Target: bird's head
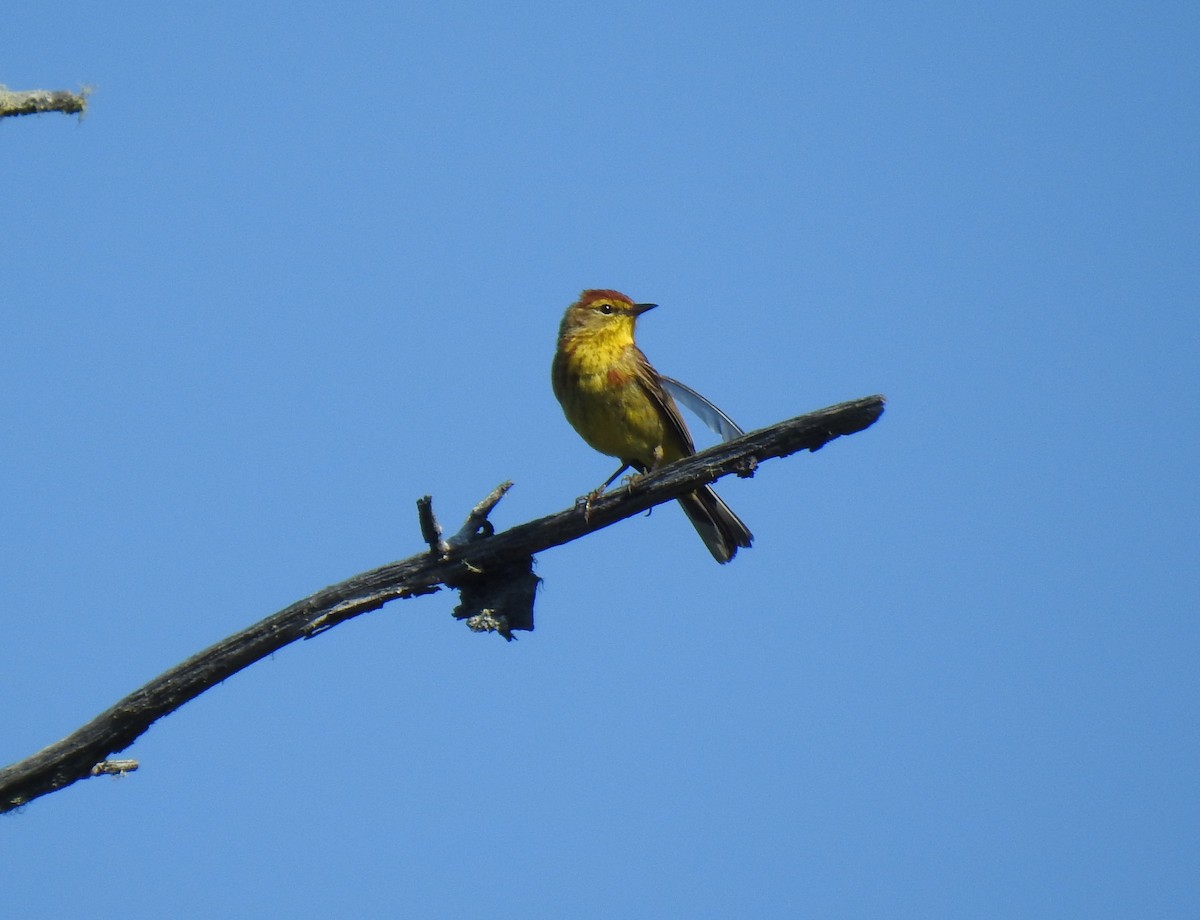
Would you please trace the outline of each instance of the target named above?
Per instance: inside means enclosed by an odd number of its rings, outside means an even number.
[[[633,330],[637,317],[658,305],[645,303],[635,303],[626,295],[610,289],[591,289],[582,292],[579,299],[569,307],[563,319],[561,334],[627,334],[632,340]]]

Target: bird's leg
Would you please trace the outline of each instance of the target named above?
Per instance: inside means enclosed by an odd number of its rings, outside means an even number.
[[[597,497],[623,473],[632,466],[628,463],[626,463],[613,474],[597,489],[591,494]]]
[[[631,465],[626,463],[621,467],[601,485],[578,500],[577,507],[582,504],[586,521],[589,518],[592,504],[604,491],[613,482]]]
[[[583,521],[587,521],[588,517],[592,511],[592,503],[604,493],[605,489],[612,485],[619,475],[630,468],[632,464],[624,463],[618,470],[587,494],[575,500],[575,507],[583,507]],[[634,480],[636,476],[629,476],[630,481]]]
[[[652,470],[656,469],[663,464],[663,456],[664,454],[662,444],[655,446],[654,453],[654,461],[649,469]],[[652,506],[646,510],[646,516],[649,517],[652,513],[654,509]]]

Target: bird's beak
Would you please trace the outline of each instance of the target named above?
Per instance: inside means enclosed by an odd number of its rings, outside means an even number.
[[[658,306],[657,304],[651,303],[642,303],[638,304],[632,304],[632,311],[635,317]]]

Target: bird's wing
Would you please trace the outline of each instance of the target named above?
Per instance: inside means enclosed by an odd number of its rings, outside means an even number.
[[[705,423],[709,428],[720,436],[723,441],[730,441],[744,434],[743,430],[723,411],[706,398],[690,387],[669,377],[659,375],[659,379],[667,393],[684,405]]]
[[[667,443],[663,444],[668,460],[692,454],[695,450],[689,430],[674,400],[663,384],[665,379],[655,371],[641,351],[634,346],[632,355],[636,378],[646,394],[661,411],[664,423]]]

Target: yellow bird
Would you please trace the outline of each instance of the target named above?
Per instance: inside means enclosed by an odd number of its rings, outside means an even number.
[[[552,371],[552,386],[568,421],[590,446],[604,454],[618,458],[623,465],[605,486],[630,467],[643,473],[695,453],[694,444],[671,393],[677,395],[727,435],[741,433],[731,419],[694,391],[658,373],[635,343],[635,326],[638,316],[657,305],[633,303],[627,296],[612,290],[586,290],[567,310],[561,322]],[[752,533],[708,485],[677,499],[714,558],[722,564],[731,560],[739,547],[751,547]]]

